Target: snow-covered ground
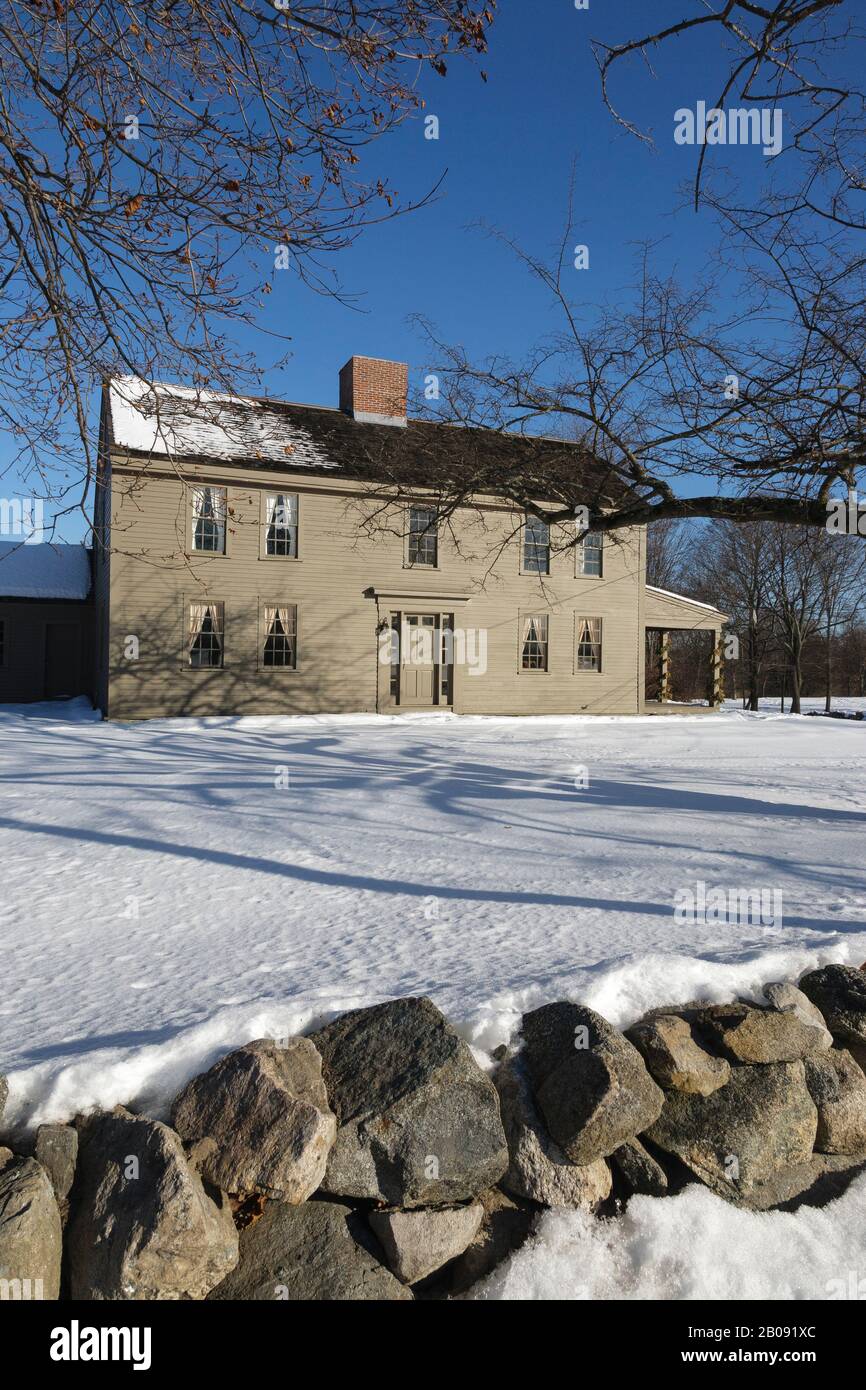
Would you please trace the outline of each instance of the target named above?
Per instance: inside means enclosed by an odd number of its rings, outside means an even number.
[[[154,721],[138,725],[102,724],[81,705],[0,710],[0,820],[4,988],[0,994],[0,1070],[10,1076],[9,1118],[14,1124],[65,1118],[81,1107],[130,1101],[156,1114],[183,1081],[236,1043],[308,1029],[340,1011],[396,995],[429,993],[478,1051],[480,1061],[514,1032],[525,1009],[563,996],[583,1000],[622,1026],[651,1004],[758,994],[762,984],[828,961],[866,960],[866,729],[861,723],[738,712],[666,718],[461,718],[433,715]],[[609,1271],[626,1270],[659,1221],[687,1233],[712,1196],[697,1192],[661,1204],[669,1212],[646,1216],[641,1205],[612,1235],[576,1216],[545,1218],[549,1282],[570,1257],[608,1249],[587,1296],[599,1296]],[[782,922],[678,921],[674,902],[702,882],[707,889],[778,891]],[[533,1246],[513,1263],[518,1290],[539,1281]],[[737,1224],[748,1218],[725,1207],[717,1220]],[[862,1274],[866,1274],[866,1234],[860,1230]]]
[[[841,1198],[820,1209],[803,1205],[796,1212],[753,1212],[737,1209],[695,1182],[673,1198],[632,1197],[623,1216],[602,1221],[585,1212],[559,1210],[545,1213],[535,1236],[468,1296],[473,1299],[515,1301],[538,1300],[866,1300],[866,1175],[858,1176]]]

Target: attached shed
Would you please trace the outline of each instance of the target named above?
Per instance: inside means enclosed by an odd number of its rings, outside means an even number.
[[[93,697],[93,609],[91,589],[91,553],[84,545],[28,544],[12,540],[0,543],[0,703],[20,703],[85,696]]]

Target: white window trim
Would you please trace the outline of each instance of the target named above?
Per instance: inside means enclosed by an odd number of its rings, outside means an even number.
[[[525,514],[521,522],[520,533],[519,571],[521,575],[540,580],[550,576],[552,571],[552,539],[550,522],[546,523],[548,535],[547,550],[547,568],[543,570],[527,569],[525,565],[527,529],[527,520],[539,521],[539,518]]]
[[[584,536],[575,547],[575,577],[592,580],[596,580],[604,578],[605,556],[604,532],[595,533],[590,531],[586,534],[598,534],[602,540],[598,549],[600,557],[599,574],[585,573],[582,567],[584,555]]]
[[[604,673],[605,663],[604,645],[605,641],[605,621],[601,616],[582,613],[575,613],[574,618],[573,643],[573,674],[582,677],[595,677]],[[599,624],[598,633],[599,662],[597,668],[593,670],[580,669],[578,665],[578,643],[580,625],[584,622],[595,622]]]
[[[271,562],[299,563],[301,559],[301,494],[288,489],[269,488],[262,491],[260,506],[260,535],[259,558]],[[268,511],[268,502],[271,497],[275,498],[281,495],[294,498],[296,503],[296,521],[297,541],[296,546],[297,554],[293,556],[283,555],[269,555],[267,549],[267,533],[269,524]]]
[[[229,536],[230,504],[229,486],[224,483],[211,483],[203,481],[191,483],[189,488],[187,512],[187,522],[186,553],[191,556],[210,560],[225,558],[229,555]],[[199,550],[194,545],[194,534],[196,521],[195,502],[195,494],[206,489],[223,492],[225,501],[224,532],[224,550]]]

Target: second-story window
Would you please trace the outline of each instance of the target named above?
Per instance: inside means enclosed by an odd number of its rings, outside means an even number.
[[[434,509],[423,507],[411,507],[409,513],[408,556],[408,565],[413,566],[437,567],[438,561],[437,516]]]
[[[226,546],[226,488],[205,486],[193,490],[192,531],[192,550],[206,552],[224,554]]]
[[[581,540],[577,548],[577,572],[579,576],[590,577],[602,577],[603,567],[603,533],[596,531],[588,531]]]
[[[535,516],[527,514],[524,524],[523,547],[523,571],[529,573],[548,574],[550,569],[550,528],[548,524]]]
[[[298,557],[298,496],[290,494],[273,494],[266,497],[266,554],[270,556],[294,558]]]

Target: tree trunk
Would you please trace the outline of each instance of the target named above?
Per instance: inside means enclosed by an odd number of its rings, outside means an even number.
[[[790,713],[799,715],[801,711],[802,664],[802,653],[799,638],[794,644],[791,655],[792,697]]]
[[[832,699],[832,666],[831,643],[831,630],[829,617],[828,615],[826,638],[825,690],[825,712],[830,714]]]

